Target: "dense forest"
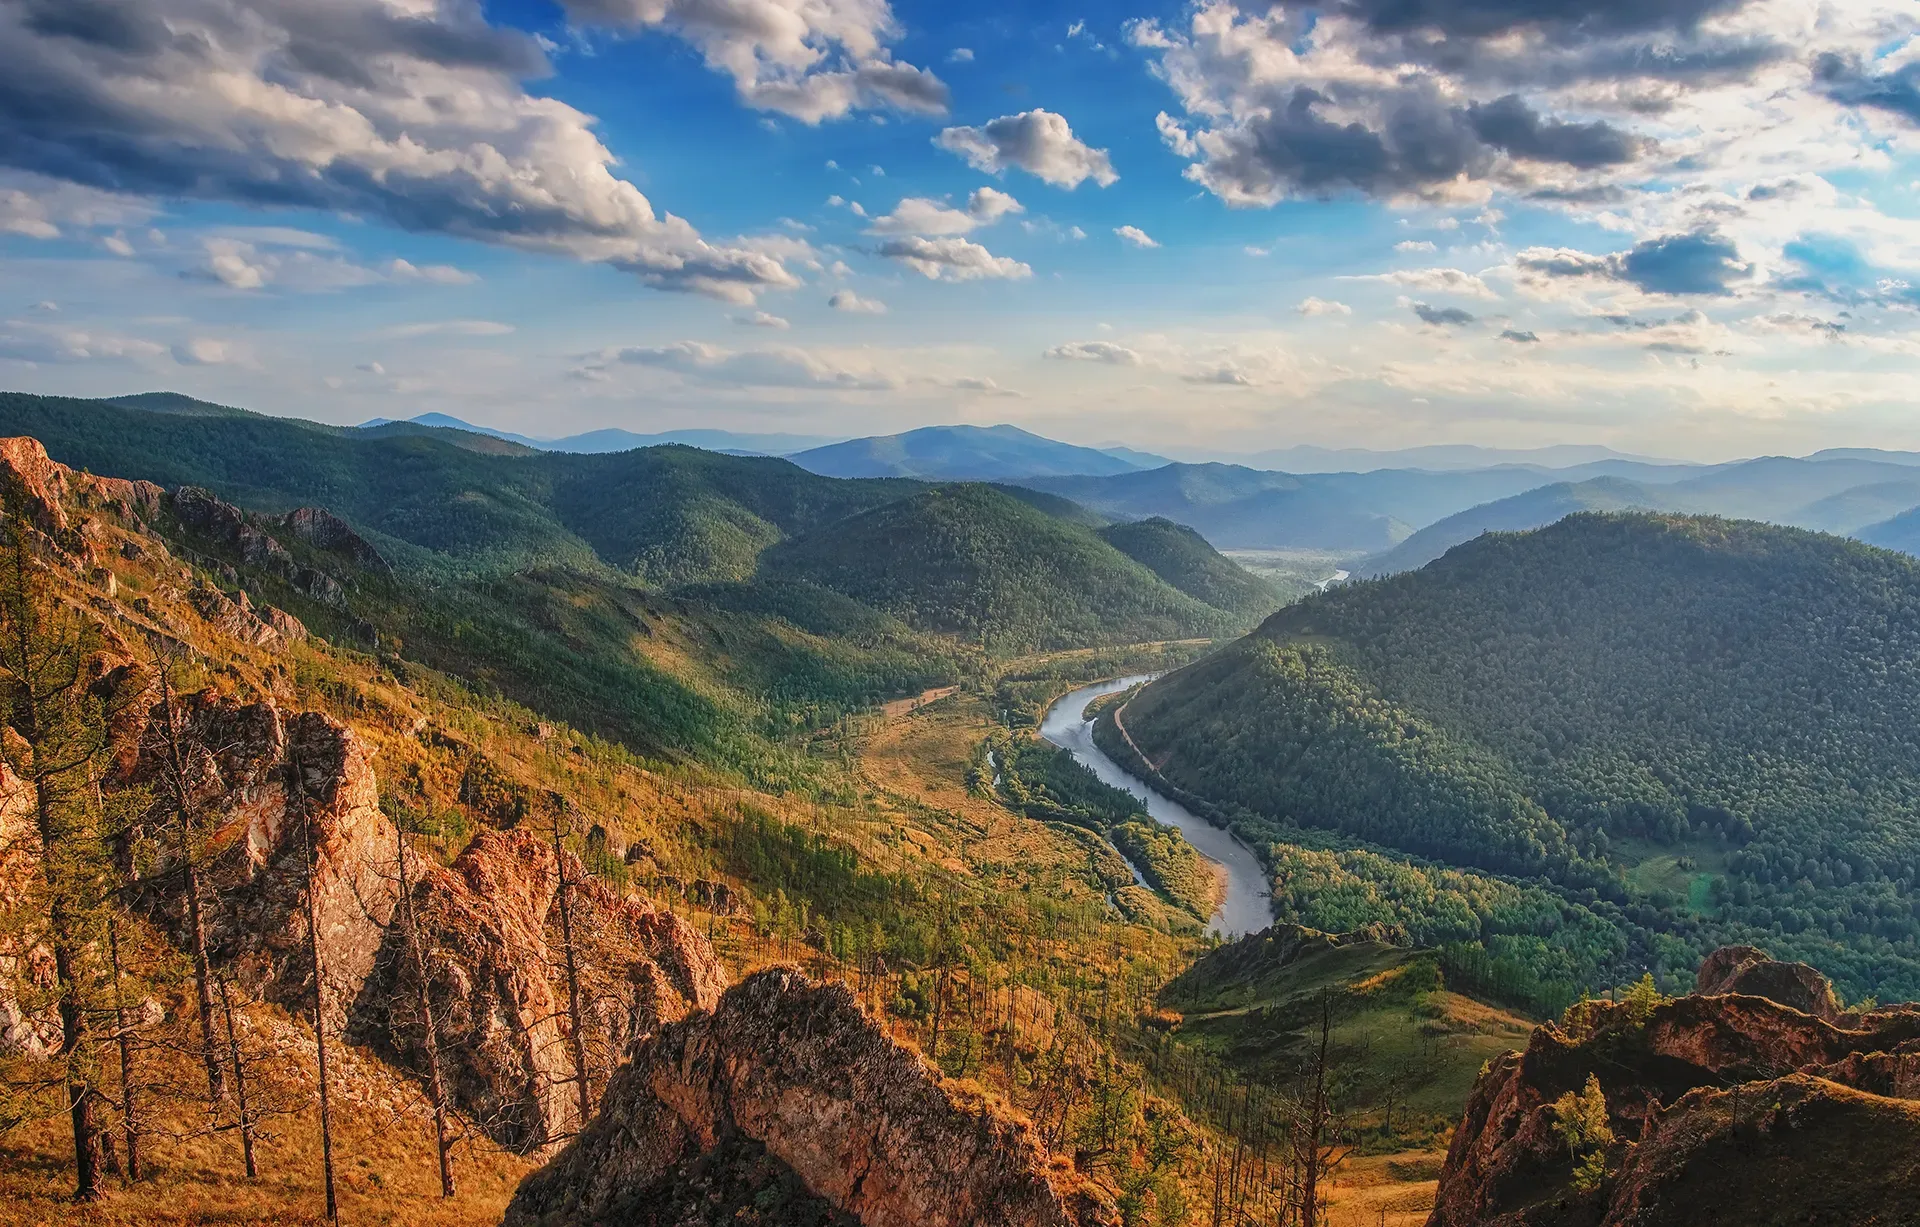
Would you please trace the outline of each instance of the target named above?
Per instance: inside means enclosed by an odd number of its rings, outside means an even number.
[[[1064,521],[990,486],[953,484],[894,502],[770,549],[762,559],[762,574],[806,579],[886,611],[919,628],[952,633],[1001,653],[1227,634],[1249,619],[1210,605],[1175,588],[1083,526]]]
[[[1169,780],[1270,841],[1291,830],[1333,836],[1322,856],[1282,855],[1278,890],[1313,924],[1334,929],[1358,919],[1402,919],[1437,941],[1497,936],[1539,976],[1593,984],[1647,965],[1677,979],[1714,943],[1748,940],[1817,964],[1852,994],[1920,994],[1920,906],[1913,889],[1920,844],[1920,563],[1840,539],[1749,523],[1673,516],[1582,514],[1530,535],[1487,535],[1417,573],[1347,586],[1283,610],[1240,644],[1151,685],[1123,709],[1123,728]]]
[[[1160,516],[1106,526],[1097,533],[1103,540],[1144,566],[1168,584],[1217,608],[1259,619],[1280,605],[1280,596],[1270,584],[1220,555],[1198,532]]]

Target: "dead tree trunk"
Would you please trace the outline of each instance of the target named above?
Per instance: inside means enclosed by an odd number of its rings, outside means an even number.
[[[120,1068],[122,1125],[125,1145],[125,1178],[129,1184],[140,1180],[140,1131],[133,1058],[131,1028],[123,994],[117,918],[110,918],[107,927],[108,945],[111,965],[113,1006]]]
[[[214,1030],[213,992],[204,913],[204,885],[200,872],[197,822],[194,817],[193,786],[180,734],[171,683],[172,659],[156,649],[155,663],[161,691],[163,736],[166,754],[166,785],[177,828],[177,844],[187,908],[189,950],[193,971],[202,1059],[207,1076],[210,1099],[217,1104],[227,1096]]]
[[[402,924],[416,990],[416,1003],[420,1016],[428,1085],[431,1098],[440,1179],[443,1200],[455,1197],[455,1184],[451,1166],[446,1094],[440,1065],[436,1025],[432,1016],[431,1000],[407,867],[407,846],[405,833],[396,825],[396,844]]]
[[[301,763],[296,755],[288,765],[301,805],[301,824],[306,875],[306,903],[309,952],[314,979],[313,1014],[316,1048],[318,1105],[321,1130],[326,1219],[330,1223],[338,1223],[338,1209],[334,1178],[331,1130],[329,1072],[326,1036],[325,977],[319,928],[319,911],[317,895],[317,862],[312,836],[312,817]]]
[[[220,977],[218,985],[232,1069],[238,1114],[238,1125],[242,1143],[244,1170],[248,1179],[258,1179],[258,1170],[255,1155],[255,1137],[246,1088],[244,1056],[239,1045],[233,1008],[227,978]]]
[[[573,934],[571,902],[572,885],[567,867],[567,857],[561,841],[561,816],[556,813],[552,829],[552,843],[558,874],[556,904],[560,919],[564,966],[568,998],[569,1044],[574,1067],[578,1122],[576,1128],[584,1128],[592,1116],[592,1101],[584,1033],[578,961]]]

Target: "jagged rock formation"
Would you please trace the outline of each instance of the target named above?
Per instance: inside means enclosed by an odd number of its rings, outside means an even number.
[[[347,523],[323,508],[301,507],[279,519],[278,523],[290,533],[318,549],[342,555],[360,566],[384,575],[392,574],[390,565],[374,546],[359,535]]]
[[[438,1032],[442,1068],[457,1102],[502,1143],[531,1150],[580,1127],[570,1045],[563,946],[557,904],[561,865],[565,865],[592,1090],[603,1088],[632,1042],[695,1010],[712,1009],[725,986],[725,976],[705,938],[673,914],[618,895],[585,871],[569,852],[558,861],[551,848],[529,829],[481,832],[450,868],[425,871],[414,892],[428,995]],[[368,980],[354,1014],[354,1033],[414,1068],[424,1067],[423,1031],[417,1017],[418,984],[401,927],[390,929],[375,975]]]
[[[508,1227],[572,1227],[615,1222],[643,1227],[717,1222],[711,1202],[686,1218],[674,1217],[690,1184],[716,1181],[715,1168],[736,1175],[746,1162],[774,1162],[816,1198],[864,1227],[1091,1227],[1118,1223],[1113,1211],[1075,1178],[1051,1168],[1029,1127],[959,1097],[919,1055],[895,1044],[842,986],[815,986],[797,971],[778,969],[757,974],[725,994],[715,1011],[667,1027],[640,1047],[609,1088],[595,1121],[546,1166],[523,1182],[505,1216]],[[723,1178],[716,1183],[737,1190],[740,1180]]]
[[[1899,1005],[1856,1014],[1840,1011],[1825,980],[1804,965],[1775,963],[1748,946],[1718,951],[1702,966],[1697,993],[1639,1010],[1627,1003],[1590,1002],[1574,1008],[1562,1024],[1538,1027],[1526,1051],[1496,1059],[1479,1078],[1449,1152],[1429,1227],[1693,1227],[1705,1224],[1920,1223],[1920,1005]],[[1590,1075],[1599,1078],[1616,1141],[1607,1154],[1608,1178],[1584,1193],[1572,1187],[1573,1162],[1553,1104],[1563,1093],[1581,1091]]]
[[[242,703],[205,691],[178,701],[187,744],[207,747],[189,763],[194,807],[210,836],[214,854],[207,871],[208,887],[220,904],[210,910],[209,953],[216,963],[232,966],[248,989],[296,1010],[309,1007],[313,990],[305,920],[306,851],[300,817],[310,817],[316,873],[315,890],[331,1012],[341,1017],[372,969],[397,898],[393,828],[379,808],[376,782],[365,748],[350,730],[321,712],[284,713],[271,701]],[[156,706],[132,774],[136,783],[157,781],[168,768],[163,716]],[[177,887],[143,894],[141,904],[176,926],[183,923],[184,905]]]
[[[149,518],[157,512],[164,494],[162,488],[150,482],[96,477],[51,460],[39,440],[23,436],[0,439],[0,500],[18,506],[30,523],[70,558],[87,563],[96,562],[97,528],[90,513],[99,512],[130,520],[136,513]]]

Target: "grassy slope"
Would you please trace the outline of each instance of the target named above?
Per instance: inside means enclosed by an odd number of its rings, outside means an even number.
[[[1906,558],[1803,532],[1735,522],[1647,516],[1580,516],[1533,535],[1485,537],[1421,572],[1343,589],[1285,610],[1237,646],[1150,687],[1126,709],[1127,728],[1172,781],[1233,807],[1480,869],[1545,875],[1572,895],[1599,905],[1644,959],[1682,973],[1689,958],[1720,940],[1751,939],[1822,965],[1851,993],[1912,994],[1920,985],[1910,866],[1920,851],[1920,746],[1913,731],[1920,714],[1920,567]],[[1651,841],[1674,865],[1636,880],[1626,874],[1649,855],[1633,841]],[[1688,873],[1725,865],[1726,877],[1671,889],[1682,856]]]
[[[1334,1027],[1329,1061],[1343,1090],[1341,1107],[1365,1127],[1390,1130],[1402,1142],[1415,1142],[1453,1123],[1485,1059],[1524,1047],[1533,1027],[1528,1020],[1445,989],[1435,953],[1381,940],[1337,941],[1314,930],[1280,926],[1206,953],[1160,992],[1160,1004],[1182,1015],[1177,1041],[1214,1055],[1242,1073],[1283,1083],[1314,1058],[1322,999],[1331,999]]]

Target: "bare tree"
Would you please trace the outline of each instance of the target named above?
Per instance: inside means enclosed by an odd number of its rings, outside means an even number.
[[[442,1074],[437,1031],[433,1016],[431,998],[407,865],[408,852],[406,834],[395,823],[396,855],[399,890],[399,913],[414,982],[435,1131],[437,1157],[443,1198],[450,1199],[456,1195],[450,1157],[451,1141],[448,1126],[448,1099]]]
[[[329,1223],[338,1223],[338,1206],[334,1180],[329,1077],[326,1031],[325,970],[322,954],[318,897],[318,866],[312,833],[313,809],[307,790],[304,770],[297,751],[290,751],[286,770],[290,780],[292,794],[298,798],[305,870],[304,890],[309,954],[314,981],[313,1002],[313,1020],[316,1049],[318,1107],[321,1129],[326,1218]]]
[[[175,700],[173,678],[178,662],[176,652],[153,642],[151,656],[159,689],[161,709],[158,734],[163,764],[158,779],[160,801],[171,810],[176,839],[175,853],[186,903],[188,948],[192,963],[201,1054],[212,1102],[224,1101],[226,1093],[219,1048],[215,1038],[212,976],[209,960],[204,909],[205,892],[201,862],[202,846],[193,762],[195,749],[201,749],[183,725]]]
[[[246,1062],[239,1042],[228,977],[220,976],[218,986],[227,1039],[227,1047],[231,1062],[238,1115],[238,1127],[241,1137],[245,1175],[251,1180],[259,1178],[255,1150],[255,1124],[248,1099],[246,1080]]]

